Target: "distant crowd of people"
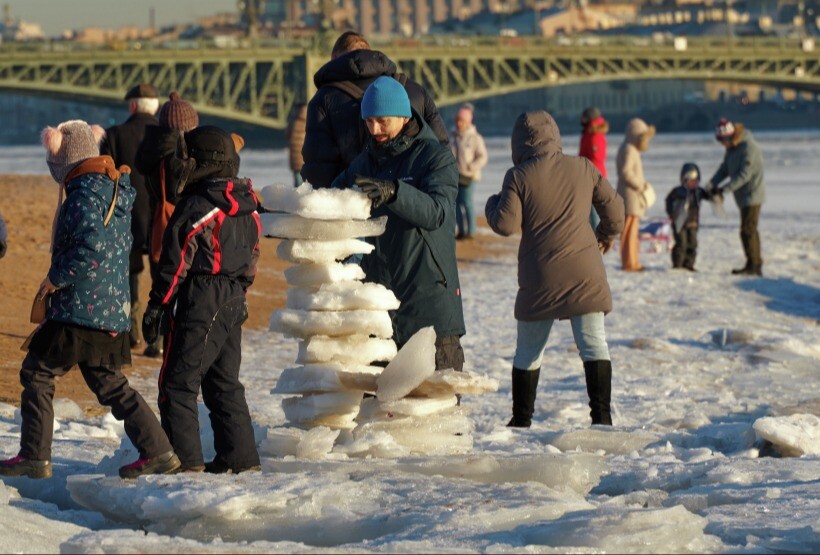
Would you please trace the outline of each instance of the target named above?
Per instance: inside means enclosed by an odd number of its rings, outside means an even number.
[[[238,177],[243,138],[213,126],[201,125],[194,107],[174,91],[160,107],[159,94],[151,84],[139,84],[124,95],[132,115],[124,123],[105,130],[76,119],[43,130],[42,140],[49,168],[62,196],[53,224],[51,266],[34,303],[41,308],[21,369],[23,420],[19,455],[0,462],[0,476],[51,477],[54,381],[77,364],[89,387],[124,425],[140,457],[119,470],[123,479],[157,473],[186,472],[236,473],[260,469],[251,419],[239,375],[242,325],[247,318],[246,292],[255,279],[263,210],[248,179]],[[389,287],[402,303],[393,317],[395,341],[400,348],[419,330],[432,325],[436,332],[436,369],[463,369],[465,328],[455,242],[472,238],[476,231],[472,191],[489,156],[475,124],[474,106],[461,105],[449,133],[431,95],[356,32],[346,32],[337,39],[329,60],[313,77],[318,90],[308,103],[296,106],[286,132],[295,187],[306,181],[315,187],[358,188],[372,200],[373,216],[387,216],[386,232],[370,240],[376,249],[360,261],[367,280]],[[580,157],[563,153],[559,128],[546,110],[521,113],[511,129],[512,165],[484,209],[489,226],[500,235],[521,234],[518,264],[517,339],[512,368],[512,427],[530,427],[544,351],[555,319],[569,319],[584,369],[592,424],[611,425],[611,362],[605,332],[605,315],[613,309],[603,258],[619,236],[623,271],[639,271],[639,224],[656,197],[644,174],[642,160],[656,129],[637,117],[628,123],[616,157],[617,188],[606,179],[608,123],[596,107],[581,115]],[[761,154],[749,130],[722,119],[715,136],[726,147],[725,158],[705,189],[696,163],[683,164],[679,183],[664,200],[674,230],[673,267],[694,271],[701,200],[714,201],[731,190],[741,210],[741,239],[748,263],[734,273],[761,275],[762,263],[757,227],[764,191]],[[159,377],[159,420],[121,372],[144,340],[146,357],[163,357]],[[203,461],[196,397],[201,393],[210,415],[217,458]],[[138,288],[147,253],[151,288],[143,310]],[[6,253],[7,233],[0,217],[0,258]]]

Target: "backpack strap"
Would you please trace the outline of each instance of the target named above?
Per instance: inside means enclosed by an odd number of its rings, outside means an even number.
[[[338,89],[344,92],[355,100],[361,102],[365,91],[360,87],[351,81],[339,81],[337,82],[328,83],[327,86],[333,87]]]

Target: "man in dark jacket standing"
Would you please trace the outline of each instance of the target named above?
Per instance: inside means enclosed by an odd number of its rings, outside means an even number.
[[[333,183],[334,188],[358,186],[373,199],[374,216],[387,215],[388,221],[384,235],[368,239],[376,249],[362,259],[362,266],[369,281],[380,283],[393,291],[402,304],[393,317],[395,342],[401,347],[421,328],[433,326],[436,332],[436,368],[463,370],[464,357],[459,338],[465,331],[455,251],[454,220],[458,180],[457,164],[450,150],[440,142],[418,113],[413,111],[406,90],[392,77],[380,77],[365,91],[360,111],[371,136],[366,148]]]
[[[710,181],[712,193],[732,192],[740,211],[741,222],[740,231],[741,242],[747,259],[744,267],[732,270],[733,274],[762,276],[761,244],[758,229],[758,224],[761,206],[765,199],[765,189],[762,157],[759,148],[750,131],[745,129],[741,123],[735,124],[722,118],[716,129],[716,138],[726,149],[723,162]],[[718,187],[728,177],[730,182],[722,187]]]
[[[448,145],[448,132],[433,99],[421,85],[397,73],[397,65],[381,52],[370,50],[370,46],[363,36],[353,32],[346,32],[338,38],[332,50],[331,61],[318,70],[313,79],[317,90],[307,107],[306,137],[302,152],[304,160],[301,176],[315,187],[328,187],[337,175],[343,171],[364,148],[369,139],[367,131],[359,119],[361,98],[366,88],[380,76],[394,76],[400,79],[409,96],[411,106],[429,126],[442,145]]]
[[[125,96],[131,116],[122,124],[108,128],[103,142],[100,147],[101,154],[112,156],[117,167],[125,165],[133,169],[138,148],[145,135],[146,127],[156,125],[158,121],[155,116],[159,106],[158,94],[155,88],[146,82],[130,89]],[[130,335],[131,348],[140,344],[139,329],[139,275],[144,269],[143,256],[147,251],[150,234],[151,209],[144,176],[136,170],[131,172],[131,182],[136,192],[132,213],[131,230],[133,237],[133,243],[129,258],[129,278],[131,294],[132,320]]]

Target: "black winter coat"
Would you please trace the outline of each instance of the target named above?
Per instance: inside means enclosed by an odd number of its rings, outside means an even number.
[[[107,129],[105,137],[100,147],[100,154],[112,156],[116,167],[126,165],[136,170],[135,160],[138,148],[145,134],[146,126],[158,124],[158,120],[153,116],[142,113],[135,113],[123,124],[113,126]],[[130,272],[141,272],[144,267],[142,256],[148,249],[150,241],[150,225],[152,214],[144,176],[138,171],[131,171],[131,183],[137,193],[132,210],[131,230],[133,237],[133,245],[129,260]]]
[[[700,205],[702,200],[711,200],[713,195],[701,187],[690,189],[684,185],[679,185],[670,191],[665,200],[665,206],[667,215],[672,219],[673,226],[678,233],[685,228],[699,228],[699,221]]]
[[[155,280],[150,295],[151,304],[160,305],[173,304],[179,288],[185,280],[196,275],[221,276],[237,281],[245,291],[253,283],[259,252],[259,239],[261,232],[261,223],[257,210],[257,199],[249,179],[231,178],[215,178],[189,184],[178,202],[163,236],[163,246]]]
[[[144,177],[147,191],[148,191],[152,215],[156,206],[162,199],[160,172],[160,163],[164,161],[166,177],[165,188],[166,188],[165,197],[167,201],[176,204],[178,197],[176,186],[182,171],[182,161],[173,156],[177,147],[180,131],[156,125],[149,125],[145,131],[145,136],[138,149],[135,161],[135,167]]]
[[[401,304],[393,319],[395,339],[399,345],[406,343],[415,332],[424,327],[433,326],[439,337],[465,334],[465,328],[455,249],[455,200],[458,189],[458,174],[456,161],[449,149],[439,143],[431,130],[416,113],[401,135],[386,145],[378,145],[371,140],[367,147],[333,183],[334,188],[352,187],[356,174],[397,182],[397,196],[391,203],[374,210],[373,216],[388,215],[385,234],[367,239],[377,247],[372,253],[363,257],[362,264],[367,280],[384,285],[395,293]]]
[[[302,177],[316,187],[329,187],[336,176],[346,169],[349,165],[364,148],[369,137],[361,119],[359,101],[330,84],[349,80],[364,91],[377,77],[385,75],[392,76],[397,72],[397,66],[382,52],[370,50],[357,50],[330,61],[317,71],[313,80],[318,91],[308,104],[305,141],[302,151],[304,162],[301,172]],[[408,79],[405,85],[413,109],[426,121],[442,145],[448,145],[448,132],[433,99],[424,88],[413,80]]]

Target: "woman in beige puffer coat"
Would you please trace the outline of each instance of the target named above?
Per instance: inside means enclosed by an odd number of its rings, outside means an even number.
[[[624,200],[626,218],[621,238],[622,269],[626,271],[640,271],[644,269],[639,262],[639,240],[638,235],[640,222],[640,218],[644,216],[647,207],[643,196],[649,186],[644,177],[641,153],[647,151],[650,140],[655,134],[655,127],[648,125],[642,120],[636,117],[628,122],[625,132],[625,138],[618,151],[616,161],[618,177],[617,191]]]

